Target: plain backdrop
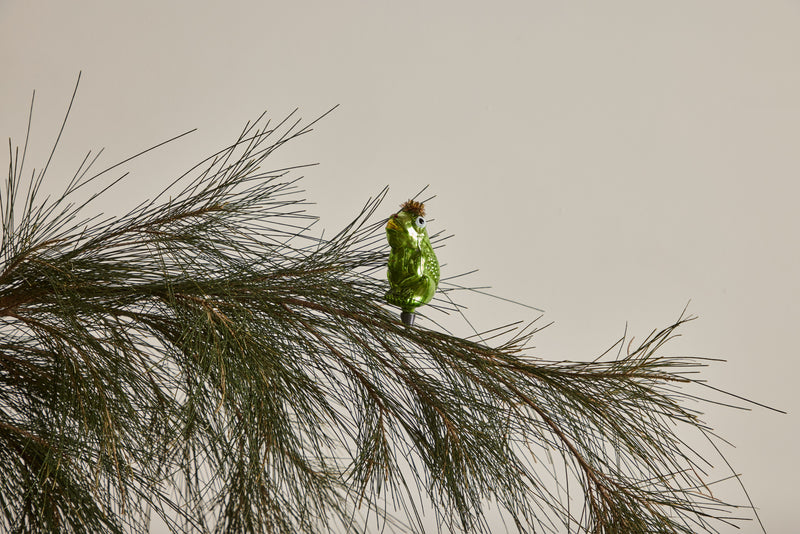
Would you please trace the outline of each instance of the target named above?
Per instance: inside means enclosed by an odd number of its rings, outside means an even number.
[[[798,210],[800,159],[800,4],[797,0],[434,2],[202,2],[4,1],[0,2],[0,133],[22,144],[32,91],[37,92],[28,162],[43,166],[80,70],[81,86],[47,185],[57,191],[70,178],[88,149],[106,148],[101,160],[106,166],[183,131],[197,127],[196,133],[125,167],[132,176],[108,195],[98,209],[120,214],[201,159],[234,140],[243,125],[266,109],[277,120],[293,110],[310,120],[339,104],[310,134],[284,148],[274,163],[321,163],[304,171],[306,195],[326,231],[336,231],[385,185],[390,185],[384,216],[429,183],[431,227],[456,234],[439,253],[445,275],[479,268],[468,282],[545,310],[544,322],[555,322],[537,336],[533,355],[550,359],[592,359],[611,345],[626,329],[639,339],[677,319],[684,307],[699,316],[665,352],[727,360],[702,371],[710,384],[790,412],[784,416],[761,408],[743,412],[707,405],[707,422],[734,445],[723,450],[745,483],[770,533],[800,532],[796,515],[798,463],[798,328],[800,324],[800,216]],[[469,299],[469,319],[481,330],[511,319],[534,319],[536,312],[491,299]],[[759,532],[756,523],[746,523],[739,532]]]

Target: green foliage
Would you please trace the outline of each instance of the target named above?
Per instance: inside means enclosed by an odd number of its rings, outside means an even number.
[[[680,437],[690,432],[715,440],[697,412],[687,407],[698,360],[661,356],[660,349],[685,319],[651,335],[637,348],[588,363],[548,362],[525,355],[536,326],[512,326],[466,340],[438,328],[404,327],[383,301],[388,250],[378,209],[385,191],[369,202],[351,224],[329,240],[312,236],[292,170],[263,171],[264,160],[283,144],[311,130],[290,117],[275,125],[261,117],[230,146],[199,164],[158,196],[120,217],[83,219],[86,204],[73,202],[77,191],[110,173],[91,173],[90,154],[60,198],[40,200],[38,193],[46,170],[32,176],[22,197],[25,148],[11,152],[9,178],[0,201],[3,225],[0,283],[0,528],[10,532],[146,532],[153,514],[177,532],[309,532],[421,531],[423,499],[431,501],[438,525],[453,531],[492,532],[486,516],[492,506],[500,510],[510,531],[619,533],[712,531],[729,522],[736,507],[713,498],[703,474],[705,461]],[[445,279],[433,308],[459,312],[451,296],[464,289]]]

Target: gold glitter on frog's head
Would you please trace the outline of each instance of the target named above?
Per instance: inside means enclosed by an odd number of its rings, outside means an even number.
[[[425,216],[425,208],[423,203],[412,200],[409,200],[401,205],[401,211],[404,211],[413,215],[414,217]]]

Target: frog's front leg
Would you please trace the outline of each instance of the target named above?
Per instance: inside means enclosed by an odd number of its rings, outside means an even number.
[[[418,296],[420,286],[426,286],[426,275],[412,274],[400,280],[394,280],[389,290],[386,294],[386,299],[389,303],[399,307],[407,311],[412,311],[422,303]]]
[[[386,294],[386,300],[390,303],[399,307],[405,311],[413,312],[415,308],[425,303],[425,297],[431,283],[430,276],[413,274],[402,279],[393,282],[390,289]]]

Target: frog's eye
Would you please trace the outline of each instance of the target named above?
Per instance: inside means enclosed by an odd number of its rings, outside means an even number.
[[[426,222],[424,218],[422,216],[418,216],[414,222],[415,226],[420,229],[424,228],[426,226]]]

